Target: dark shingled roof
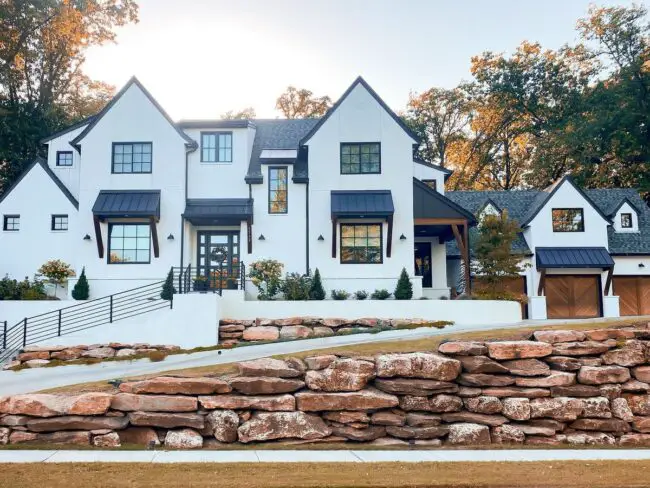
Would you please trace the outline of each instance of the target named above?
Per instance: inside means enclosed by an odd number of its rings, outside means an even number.
[[[650,255],[650,209],[635,189],[596,189],[594,190],[584,190],[585,195],[591,200],[599,211],[606,216],[611,218],[623,201],[628,200],[639,212],[639,233],[616,233],[611,225],[608,229],[609,253],[616,255]],[[507,210],[511,218],[521,223],[526,221],[548,197],[548,192],[540,190],[512,190],[508,191],[446,191],[445,196],[476,215],[490,201],[503,210]],[[532,254],[521,233],[513,245],[513,252]],[[447,256],[460,256],[454,241],[449,241],[447,245]],[[472,236],[473,228],[470,232],[470,241]]]
[[[262,174],[260,156],[263,149],[298,149],[300,140],[317,124],[319,119],[257,119],[252,122],[257,127],[246,180],[247,183],[262,183],[263,179]],[[293,179],[308,178],[307,162],[298,158],[294,165]]]

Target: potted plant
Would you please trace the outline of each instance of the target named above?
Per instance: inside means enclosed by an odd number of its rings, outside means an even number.
[[[206,276],[201,275],[197,275],[193,280],[193,290],[196,291],[203,292],[207,291],[208,287],[208,280]]]
[[[234,274],[227,278],[226,283],[226,288],[229,290],[237,290],[238,288],[237,276],[238,275]]]

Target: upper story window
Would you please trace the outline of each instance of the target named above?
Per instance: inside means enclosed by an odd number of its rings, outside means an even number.
[[[269,203],[269,214],[282,214],[288,212],[288,167],[269,167],[269,193],[268,197]]]
[[[113,143],[112,168],[113,173],[152,173],[152,142],[135,142],[133,143]]]
[[[232,132],[201,132],[201,162],[232,162]]]
[[[341,263],[346,264],[373,264],[382,263],[382,224],[341,224]]]
[[[149,224],[142,224],[131,223],[127,224],[109,224],[109,241],[108,264],[125,264],[150,263],[150,228]]]
[[[53,214],[51,217],[51,230],[56,231],[68,231],[68,214],[58,214],[60,215]]]
[[[57,151],[56,156],[56,166],[64,167],[73,165],[73,155],[72,151]]]
[[[437,191],[437,181],[434,179],[423,179],[422,182],[423,183],[435,191]]]
[[[632,213],[621,213],[621,228],[628,229],[634,228],[633,227]]]
[[[3,231],[19,231],[20,225],[20,215],[4,215],[3,222]]]
[[[552,211],[552,220],[553,232],[584,232],[584,216],[582,208],[554,208]]]
[[[381,170],[381,158],[380,143],[341,143],[341,174],[380,174]]]

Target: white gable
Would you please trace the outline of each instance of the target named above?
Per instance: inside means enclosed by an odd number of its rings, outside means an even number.
[[[616,213],[613,219],[613,225],[616,232],[639,232],[639,221],[637,212],[628,202],[624,202]],[[622,226],[625,224],[632,225],[627,227]]]

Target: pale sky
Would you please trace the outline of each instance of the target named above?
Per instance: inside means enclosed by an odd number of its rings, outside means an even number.
[[[117,44],[95,48],[88,52],[85,70],[90,77],[114,84],[118,89],[135,74],[174,119],[191,118],[218,118],[222,112],[254,106],[258,117],[278,117],[274,101],[290,84],[336,100],[358,75],[362,75],[395,111],[403,110],[411,91],[421,92],[433,86],[450,87],[470,78],[470,57],[486,50],[512,52],[522,40],[539,41],[545,47],[556,48],[576,40],[575,21],[586,14],[589,4],[608,5],[614,2],[579,0],[181,0],[140,0],[140,23],[119,30]],[[630,5],[632,1],[616,0],[617,5]]]

